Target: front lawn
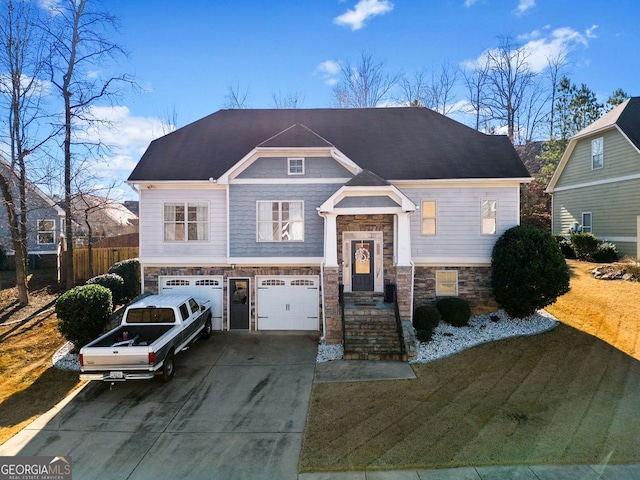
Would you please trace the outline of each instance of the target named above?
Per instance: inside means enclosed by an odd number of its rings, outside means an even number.
[[[630,356],[638,354],[638,324],[637,300],[640,296],[640,283],[595,281],[588,273],[594,265],[571,261],[571,289],[550,311],[565,324],[549,332],[535,336],[510,339],[483,345],[436,362],[413,366],[418,378],[414,380],[314,384],[300,461],[300,471],[367,470],[495,465],[640,463],[640,423],[631,421],[640,407],[640,362]],[[603,335],[605,342],[590,334]]]

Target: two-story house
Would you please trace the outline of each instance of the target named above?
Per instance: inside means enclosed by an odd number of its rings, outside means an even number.
[[[340,294],[358,291],[383,292],[386,284],[396,285],[400,316],[408,324],[414,307],[444,296],[459,296],[479,305],[491,299],[490,264],[493,245],[502,232],[519,223],[519,186],[531,178],[507,137],[485,135],[426,108],[362,109],[222,110],[153,141],[127,180],[140,194],[140,259],[143,271],[143,290],[168,293],[182,288],[210,296],[214,302],[218,329],[273,330],[320,330],[329,344],[341,342],[342,328],[339,304]]]
[[[30,268],[55,268],[57,263],[57,250],[60,234],[63,230],[65,214],[62,208],[60,207],[35,184],[28,182],[27,187],[27,251]],[[9,258],[9,263],[13,265],[14,248],[10,232],[6,206],[4,197],[0,194],[0,244]],[[17,184],[17,179],[9,164],[4,158],[0,157],[0,172],[11,184],[14,201],[20,198]]]
[[[620,254],[640,258],[640,149],[640,97],[631,97],[571,138],[561,160],[546,190],[552,194],[553,205],[552,209],[553,233],[567,235],[573,230],[592,233],[600,239],[616,243]]]

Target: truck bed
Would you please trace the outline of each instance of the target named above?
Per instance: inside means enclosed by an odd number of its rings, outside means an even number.
[[[175,326],[171,324],[166,325],[123,325],[111,331],[109,335],[101,338],[90,344],[90,347],[116,347],[139,346],[148,346]]]

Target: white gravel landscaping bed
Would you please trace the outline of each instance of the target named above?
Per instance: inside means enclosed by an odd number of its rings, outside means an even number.
[[[535,314],[523,319],[510,318],[504,311],[500,310],[491,314],[472,316],[467,327],[454,327],[442,321],[435,330],[430,342],[416,342],[417,357],[409,363],[426,363],[449,356],[469,348],[492,341],[519,336],[539,334],[553,329],[559,324],[558,320],[544,310],[540,310]],[[343,355],[342,345],[326,345],[322,340],[318,346],[317,363],[341,359]],[[498,321],[492,320],[492,316],[497,317]]]
[[[73,350],[73,345],[71,342],[67,342],[66,344],[54,353],[52,360],[54,367],[61,370],[80,371],[80,366],[77,354],[73,354],[69,353]]]

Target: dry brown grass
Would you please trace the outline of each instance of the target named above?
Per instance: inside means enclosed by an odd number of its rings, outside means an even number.
[[[640,363],[626,353],[637,355],[638,303],[640,284],[594,280],[588,273],[594,266],[570,261],[572,290],[558,301],[552,310],[559,319],[568,323],[541,335],[517,338],[486,344],[436,362],[414,366],[417,380],[314,384],[300,461],[300,471],[329,471],[451,467],[486,465],[640,463],[640,423],[633,421],[640,407]],[[595,337],[602,334],[607,343]],[[580,332],[583,327],[590,335]]]
[[[51,280],[50,276],[43,278],[37,277],[48,272],[38,272],[35,277],[31,276],[29,284],[31,299],[30,306],[21,308],[16,305],[17,292],[12,272],[0,272],[2,274],[0,296],[0,323],[10,324],[0,327],[0,445],[40,415],[51,408],[79,384],[77,373],[61,371],[53,368],[51,360],[53,353],[66,342],[57,329],[57,319],[54,312],[45,310],[50,306],[57,296],[47,285]],[[25,322],[11,323],[17,320],[23,320],[32,315],[36,316]]]
[[[591,273],[597,264],[568,260],[571,274],[571,291],[558,299],[556,303],[548,307],[547,311],[566,324],[597,337],[639,360],[640,358],[640,282],[596,280]]]

